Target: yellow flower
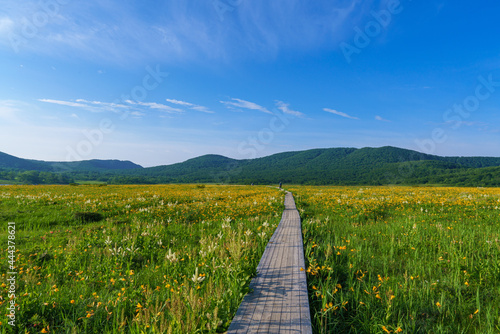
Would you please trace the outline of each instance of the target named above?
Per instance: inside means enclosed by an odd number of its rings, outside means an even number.
[[[387,333],[391,333],[391,331],[390,331],[384,326],[382,326],[382,329]]]
[[[76,302],[73,300],[71,300],[70,303],[73,304]]]
[[[436,302],[436,306],[439,307],[441,307],[441,304],[438,302]]]

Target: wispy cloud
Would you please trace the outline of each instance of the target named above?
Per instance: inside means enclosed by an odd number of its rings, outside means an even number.
[[[289,104],[287,104],[281,101],[276,101],[276,105],[278,109],[282,111],[283,113],[291,115],[298,117],[303,117],[306,116],[302,113],[298,111],[295,111],[289,108]]]
[[[382,117],[378,115],[376,115],[375,118],[376,120],[386,122],[392,122],[389,120],[385,119]]]
[[[0,17],[0,34],[5,35],[9,34],[14,26],[14,24],[13,20],[8,17]]]
[[[125,5],[112,0],[72,2],[55,1],[57,11],[48,14],[41,2],[34,0],[4,0],[2,6],[8,13],[0,17],[0,43],[8,44],[11,33],[23,37],[23,19],[45,15],[48,21],[42,26],[38,26],[36,36],[30,36],[29,41],[22,40],[21,50],[28,50],[37,54],[48,54],[62,56],[70,56],[124,63],[131,60],[158,59],[165,61],[175,61],[217,59],[224,61],[255,56],[268,58],[273,57],[281,50],[313,49],[341,41],[350,33],[348,28],[361,19],[354,13],[368,13],[375,0],[352,1],[346,6],[344,1],[330,1],[314,4],[307,0],[245,1],[230,1],[224,2],[210,1],[200,2],[195,5],[188,1],[166,1],[155,4],[155,10],[145,12],[144,7],[132,2]]]
[[[241,108],[250,110],[254,110],[263,112],[268,114],[272,114],[273,113],[264,107],[252,102],[236,98],[231,98],[232,101],[220,101],[221,103],[226,105],[228,108],[232,109],[237,108]]]
[[[181,113],[184,111],[182,110],[177,108],[173,108],[167,105],[157,103],[153,102],[137,102],[129,100],[125,102],[132,105],[148,107],[148,108],[155,109],[165,112],[170,113]]]
[[[38,99],[38,101],[77,108],[82,108],[94,112],[110,112],[121,113],[125,110],[127,110],[129,115],[140,117],[146,115],[146,111],[151,109],[173,114],[179,114],[185,112],[181,109],[175,108],[167,105],[154,102],[146,102],[127,100],[120,103],[97,101],[90,101],[83,99],[77,99],[74,101],[68,101],[49,99]]]
[[[0,100],[0,117],[3,121],[16,122],[18,121],[18,114],[22,112],[18,101],[12,100]]]
[[[354,119],[356,120],[360,118],[352,116],[351,116],[346,113],[335,110],[334,109],[324,108],[323,110],[329,113],[331,113],[345,118]]]
[[[77,102],[65,101],[49,99],[38,99],[38,101],[43,102],[61,105],[73,107],[87,108],[90,107],[86,104],[78,103]]]
[[[82,99],[77,99],[76,102],[82,103],[95,105],[107,108],[115,109],[116,108],[129,108],[129,106],[122,104],[117,103],[113,103],[98,101],[90,101]]]
[[[196,110],[201,112],[210,113],[215,113],[207,108],[207,107],[183,101],[172,99],[166,99],[166,101],[170,103],[179,105],[187,107],[191,109]]]

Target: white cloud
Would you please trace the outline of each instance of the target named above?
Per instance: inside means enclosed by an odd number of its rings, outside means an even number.
[[[174,104],[185,106],[191,109],[207,113],[215,113],[207,108],[208,107],[198,105],[183,101],[172,99],[166,99],[166,101],[171,103]]]
[[[18,101],[10,100],[0,100],[0,117],[3,121],[3,122],[7,121],[12,122],[18,122],[19,120],[18,115],[21,111]]]
[[[359,119],[359,118],[351,116],[343,112],[338,111],[333,109],[325,108],[323,110],[330,113],[343,117],[351,119],[355,119],[355,120]]]
[[[1,17],[0,20],[0,35],[5,35],[9,34],[14,26],[14,24],[13,20],[8,17]]]
[[[171,103],[190,107],[194,105],[191,103],[190,103],[183,101],[172,99],[166,99],[166,101]]]
[[[134,112],[130,112],[130,115],[137,117],[141,117],[146,115],[147,114],[137,111],[132,111]]]
[[[264,107],[261,106],[255,103],[243,100],[236,98],[232,98],[230,99],[234,101],[219,101],[224,104],[229,107],[227,108],[233,109],[234,107],[239,108],[254,110],[260,111],[268,114],[272,114],[272,112],[271,112]]]
[[[375,118],[376,120],[386,122],[390,122],[389,120],[385,119],[378,115],[376,115]]]
[[[207,108],[208,107],[200,106],[196,105],[196,106],[191,107],[191,109],[206,113],[216,113],[212,111]]]
[[[61,105],[67,106],[74,107],[88,108],[89,106],[85,104],[68,101],[55,100],[49,99],[38,99],[38,101],[43,102]]]
[[[289,104],[285,104],[284,102],[280,101],[276,101],[276,106],[277,104],[278,109],[280,109],[283,113],[291,115],[298,117],[301,117],[306,116],[302,113],[297,111],[292,110],[288,108]]]
[[[123,113],[123,109],[128,110],[128,114],[137,117],[141,117],[146,115],[145,111],[149,109],[154,109],[173,114],[183,113],[183,110],[166,105],[154,102],[138,102],[130,100],[123,101],[127,104],[113,103],[115,102],[90,101],[82,99],[76,99],[75,102],[49,99],[39,99],[38,101],[66,106],[86,109],[95,112],[116,112]]]
[[[212,1],[198,2],[195,7],[188,1],[167,1],[155,3],[154,9],[146,11],[139,3],[131,2],[123,4],[113,0],[70,2],[69,6],[56,0],[57,12],[46,15],[49,19],[27,43],[22,43],[19,50],[65,57],[78,57],[122,64],[137,60],[152,59],[166,61],[193,61],[204,62],[208,59],[218,59],[225,62],[240,58],[254,57],[273,58],[282,50],[306,50],[335,45],[352,34],[352,27],[369,15],[375,1],[327,1],[316,3],[304,0],[248,1]],[[7,17],[0,16],[0,42],[10,43],[4,31],[14,31],[20,35],[23,28],[23,18],[30,20],[37,14],[47,14],[40,2],[33,0],[4,0],[2,6],[10,11]]]
[[[136,104],[134,105],[144,106],[152,109],[156,109],[164,112],[173,113],[181,113],[184,111],[182,110],[177,108],[173,108],[171,107],[166,105],[153,102],[133,102],[128,100],[127,103]]]
[[[117,108],[128,108],[130,107],[122,104],[112,103],[111,103],[99,101],[90,101],[82,99],[78,99],[74,101],[78,102],[83,103],[96,105],[104,107],[108,107],[112,109]]]

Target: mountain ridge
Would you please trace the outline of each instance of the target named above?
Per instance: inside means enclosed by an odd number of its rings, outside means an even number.
[[[103,159],[93,159],[87,160],[66,162],[56,161],[48,161],[28,159],[20,158],[0,151],[0,168],[4,168],[26,170],[49,171],[54,172],[76,170],[111,170],[143,168],[144,167],[127,160],[125,161],[113,159],[101,160]]]
[[[270,184],[284,183],[326,185],[356,185],[407,184],[435,184],[500,186],[500,157],[445,157],[389,146],[374,148],[324,148],[276,153],[268,156],[252,159],[235,159],[215,154],[207,154],[178,163],[144,168],[130,161],[110,160],[88,160],[77,162],[50,162],[24,159],[0,153],[0,169],[17,169],[19,173],[52,173],[59,177],[62,175],[72,180],[97,181],[112,183],[209,183]],[[35,179],[43,183],[45,179],[31,176],[30,183]],[[7,178],[0,175],[0,180]]]

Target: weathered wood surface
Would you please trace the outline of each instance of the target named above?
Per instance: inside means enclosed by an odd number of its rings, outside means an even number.
[[[305,268],[300,216],[296,208],[292,193],[287,193],[285,199],[285,208],[281,221],[266,248],[257,268],[258,273],[249,286],[253,291],[244,298],[229,328],[228,333],[312,333],[305,271],[301,271],[300,268]]]

